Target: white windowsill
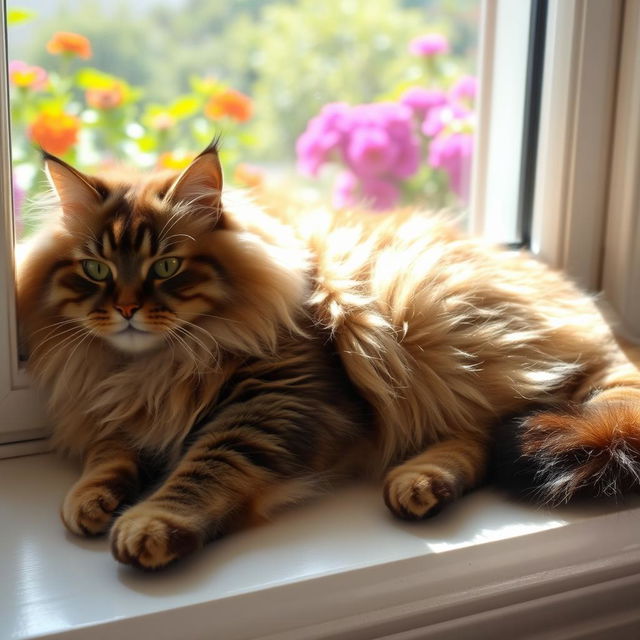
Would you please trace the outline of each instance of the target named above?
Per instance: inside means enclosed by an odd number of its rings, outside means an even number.
[[[556,639],[584,630],[588,637],[598,630],[616,631],[617,640],[630,636],[640,628],[640,498],[634,497],[621,506],[594,501],[554,510],[539,510],[513,502],[490,490],[475,492],[430,521],[404,524],[388,515],[376,487],[355,485],[285,513],[269,524],[231,536],[161,573],[145,573],[117,565],[110,556],[106,539],[83,540],[64,533],[58,517],[59,502],[78,472],[73,466],[49,454],[0,461],[0,567],[0,638],[130,639],[273,638],[481,638],[493,628],[506,638],[553,631]]]

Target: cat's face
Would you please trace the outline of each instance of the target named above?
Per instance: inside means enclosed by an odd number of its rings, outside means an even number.
[[[68,320],[70,337],[74,335],[73,327],[80,326],[94,339],[99,338],[124,352],[140,352],[160,347],[164,344],[181,345],[194,319],[205,314],[213,314],[226,297],[224,275],[218,262],[207,250],[206,238],[220,225],[220,167],[215,153],[204,153],[180,176],[156,176],[146,180],[111,182],[83,175],[55,158],[46,158],[48,173],[62,203],[62,225],[71,239],[67,253],[61,256],[51,275],[47,300],[63,323]]]

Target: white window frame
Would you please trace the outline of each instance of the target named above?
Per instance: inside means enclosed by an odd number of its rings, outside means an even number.
[[[603,258],[602,290],[605,298],[617,317],[619,332],[625,337],[640,344],[640,18],[640,2],[627,0],[624,11],[623,24],[611,166],[610,185],[607,213],[607,222]]]
[[[623,2],[601,2],[597,0],[550,0],[548,10],[548,24],[533,217],[532,251],[550,264],[566,272],[581,285],[596,292],[600,287],[601,258],[603,244],[609,183],[610,159]]]
[[[29,442],[47,435],[46,420],[43,401],[30,386],[18,360],[18,345],[15,299],[14,256],[14,233],[13,216],[5,213],[13,211],[9,117],[8,85],[6,51],[6,6],[4,0],[0,5],[0,193],[2,212],[0,219],[0,364],[0,439],[0,443],[12,443],[0,445],[0,457],[46,450],[47,442]]]

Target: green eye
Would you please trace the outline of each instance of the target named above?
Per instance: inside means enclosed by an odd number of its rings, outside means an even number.
[[[94,260],[82,260],[82,266],[85,274],[94,280],[99,281],[103,281],[107,279],[110,274],[110,269],[105,263]]]
[[[171,257],[167,258],[164,258],[157,261],[153,264],[151,270],[154,276],[161,278],[168,278],[174,275],[180,267],[181,262],[180,258]]]

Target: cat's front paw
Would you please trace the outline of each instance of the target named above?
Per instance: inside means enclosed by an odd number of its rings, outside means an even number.
[[[110,524],[113,514],[124,498],[124,493],[121,487],[116,483],[81,480],[73,486],[65,498],[61,511],[61,517],[68,530],[77,535],[91,536],[100,534],[106,531]]]
[[[111,531],[111,547],[113,556],[121,563],[128,564],[144,569],[159,569],[201,547],[204,542],[204,535],[188,519],[159,508],[142,503],[133,507],[117,519]]]
[[[388,475],[384,487],[384,499],[387,506],[397,517],[409,520],[416,520],[437,514],[445,504],[453,500],[455,496],[454,488],[445,475],[437,473],[426,473],[398,468]]]

